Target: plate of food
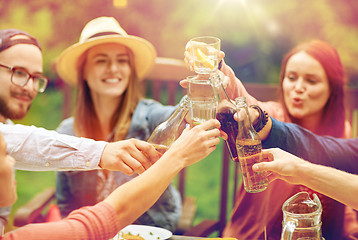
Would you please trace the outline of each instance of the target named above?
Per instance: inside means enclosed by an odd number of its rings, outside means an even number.
[[[157,227],[142,225],[128,225],[128,226],[122,229],[112,240],[120,240],[124,239],[129,240],[164,240],[169,238],[172,236],[172,232],[166,229]]]

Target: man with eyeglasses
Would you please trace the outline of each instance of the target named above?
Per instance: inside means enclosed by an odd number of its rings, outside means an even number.
[[[33,100],[36,96],[38,92],[42,92],[45,90],[47,83],[47,79],[42,74],[42,55],[41,48],[37,40],[24,32],[13,29],[8,29],[4,30],[1,30],[0,37],[0,118],[0,122],[4,123],[11,124],[10,119],[21,119],[25,117],[30,107]],[[2,221],[4,226],[10,211],[10,207],[5,208],[0,208],[0,231],[1,229]]]
[[[89,170],[103,168],[103,169],[121,171],[129,175],[135,172],[142,173],[157,161],[159,157],[153,146],[148,143],[135,139],[131,139],[110,143],[60,134],[56,132],[32,126],[14,125],[11,120],[24,118],[38,92],[44,92],[48,82],[47,78],[43,76],[42,69],[43,60],[40,44],[36,39],[27,33],[16,29],[0,30],[0,130],[7,144],[7,153],[16,159],[15,168],[22,170],[40,170],[44,171],[57,170]],[[0,209],[0,239],[10,211],[10,207]]]
[[[45,89],[48,81],[46,77],[45,77],[40,74],[32,74],[28,72],[25,68],[19,67],[12,67],[0,64],[0,67],[3,67],[8,69],[12,72],[11,75],[11,82],[16,85],[23,87],[28,83],[30,79],[32,79],[34,87],[33,88],[39,92],[44,92]]]
[[[37,40],[24,32],[13,29],[9,29],[5,30],[2,30],[0,39],[1,43],[0,48],[0,82],[1,86],[0,93],[0,121],[4,123],[8,119],[21,119],[26,116],[27,112],[30,107],[33,100],[36,96],[38,92],[43,92],[47,85],[47,78],[42,75],[42,64],[43,62],[41,48]]]

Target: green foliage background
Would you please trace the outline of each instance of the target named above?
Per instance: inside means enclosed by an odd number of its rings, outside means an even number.
[[[277,82],[281,60],[284,53],[296,44],[314,38],[325,40],[337,47],[350,78],[350,85],[357,85],[357,71],[355,64],[358,52],[358,47],[356,43],[358,39],[357,27],[358,17],[356,13],[358,9],[358,2],[354,0],[298,0],[190,0],[127,0],[127,8],[114,8],[112,0],[80,0],[76,1],[68,0],[14,0],[0,2],[0,28],[19,28],[29,32],[38,38],[44,47],[45,63],[45,71],[48,76],[56,78],[51,66],[56,56],[65,48],[78,41],[80,31],[89,20],[101,16],[114,16],[129,34],[135,35],[146,38],[153,43],[157,50],[159,56],[182,58],[185,45],[190,38],[201,35],[213,35],[222,39],[222,48],[226,53],[226,60],[234,69],[236,73],[243,81],[260,82]]]

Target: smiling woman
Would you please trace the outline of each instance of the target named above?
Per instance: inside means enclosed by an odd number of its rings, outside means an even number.
[[[118,105],[112,103],[120,100],[127,89],[128,89],[132,70],[130,66],[130,51],[125,46],[114,43],[105,43],[100,45],[95,46],[88,50],[86,59],[84,59],[84,68],[83,75],[87,85],[91,90],[90,92],[94,107],[98,113],[99,121],[102,123],[111,124],[106,121],[108,115],[112,115],[113,111],[114,113]],[[113,126],[108,125],[102,129],[101,128],[103,136],[97,136],[105,140],[108,135],[112,132]]]
[[[56,68],[59,75],[65,82],[77,86],[77,96],[74,117],[64,120],[60,125],[57,132],[105,141],[116,141],[131,138],[136,138],[142,140],[147,140],[153,130],[158,125],[169,117],[176,108],[172,106],[165,106],[153,100],[143,99],[140,86],[143,78],[153,66],[156,55],[156,51],[151,43],[144,39],[127,34],[113,17],[100,17],[89,22],[82,31],[79,42],[71,46],[62,52],[56,64]],[[121,172],[114,172],[102,170],[97,170],[86,172],[58,172],[57,177],[57,184],[56,195],[62,216],[66,216],[69,212],[80,207],[94,204],[102,200],[118,186],[136,177],[136,174],[128,176]],[[145,213],[137,219],[137,223],[162,227],[174,232],[181,213],[181,201],[179,193],[171,184],[158,201]],[[137,167],[127,163],[128,172],[132,172]]]

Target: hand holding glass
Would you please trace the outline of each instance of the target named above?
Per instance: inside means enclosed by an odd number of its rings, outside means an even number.
[[[191,56],[194,61],[194,71],[199,74],[209,74],[215,72],[218,68],[219,61],[220,43],[220,39],[215,37],[207,36],[199,37],[193,38],[189,41],[190,47]]]

